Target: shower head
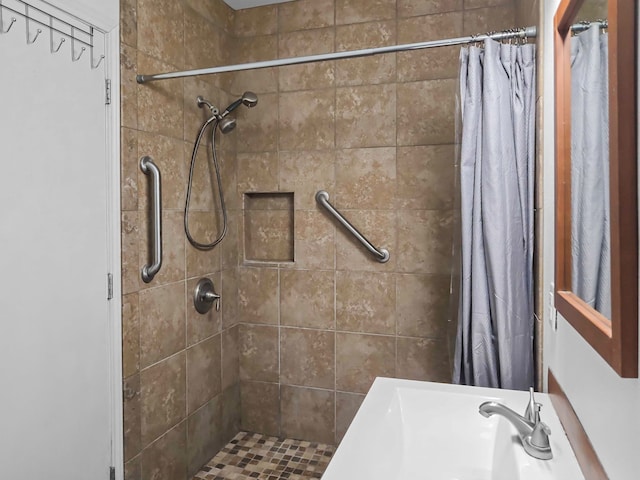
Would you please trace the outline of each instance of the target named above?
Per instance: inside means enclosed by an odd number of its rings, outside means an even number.
[[[221,113],[219,111],[213,104],[201,96],[196,97],[197,106],[201,108],[207,107],[210,111],[212,116],[210,118],[207,122],[207,124],[217,119],[217,126],[224,135],[235,129],[236,125],[236,119],[228,116],[235,109],[242,104],[248,107],[254,107],[258,102],[258,97],[254,92],[247,91],[238,99],[232,103]]]
[[[237,123],[235,118],[231,117],[224,117],[219,120],[218,126],[221,132],[224,134],[230,133],[231,131],[235,129]]]
[[[242,97],[242,103],[246,106],[250,108],[254,107],[256,106],[258,102],[258,98],[256,94],[255,93],[250,91],[245,91]]]
[[[256,94],[250,91],[246,91],[241,97],[230,104],[224,111],[220,116],[224,117],[240,106],[242,104],[250,108],[256,106],[258,102],[258,98]]]

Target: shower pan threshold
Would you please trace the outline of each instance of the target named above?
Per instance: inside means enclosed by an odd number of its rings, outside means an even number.
[[[334,446],[330,445],[290,439],[283,439],[255,433],[239,432],[233,439],[222,448],[218,454],[203,467],[201,471],[194,476],[192,480],[277,480],[284,479],[293,480],[320,479],[326,468],[335,450]]]

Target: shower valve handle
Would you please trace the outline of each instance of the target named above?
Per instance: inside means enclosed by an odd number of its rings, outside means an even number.
[[[204,301],[210,303],[215,303],[216,307],[216,311],[220,311],[220,295],[217,294],[213,292],[205,292],[203,298]]]
[[[215,303],[216,311],[220,311],[220,302],[221,296],[216,293],[214,287],[213,282],[207,278],[203,278],[199,280],[194,293],[194,304],[195,308],[198,313],[204,314],[210,311]]]

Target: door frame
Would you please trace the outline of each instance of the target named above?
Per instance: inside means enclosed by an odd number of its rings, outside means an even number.
[[[122,387],[122,297],[121,264],[121,251],[120,148],[120,29],[117,25],[105,35],[105,73],[111,84],[111,102],[106,107],[106,159],[108,224],[109,240],[108,265],[112,278],[112,297],[109,302],[109,350],[111,354],[111,376],[110,380],[111,400],[111,423],[112,465],[115,469],[115,480],[124,480],[123,402]]]

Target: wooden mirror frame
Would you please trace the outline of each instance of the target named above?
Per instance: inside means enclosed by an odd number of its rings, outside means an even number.
[[[638,377],[638,240],[637,161],[636,138],[637,129],[636,25],[636,0],[608,0],[609,62],[609,104],[611,259],[611,319],[606,318],[571,291],[572,259],[571,254],[571,103],[570,28],[584,0],[562,0],[554,18],[555,33],[556,117],[556,177],[555,304],[558,311],[611,366],[622,377]]]

